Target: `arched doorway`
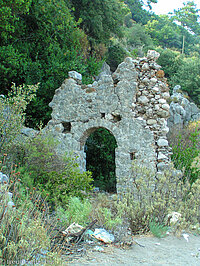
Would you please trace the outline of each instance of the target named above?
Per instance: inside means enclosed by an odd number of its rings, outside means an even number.
[[[115,169],[116,171],[115,158],[115,150],[117,146],[116,140],[112,133],[110,133],[107,129],[103,128],[99,128],[90,134],[85,143],[84,151],[86,154],[86,169],[92,172],[94,181],[94,186],[102,190],[109,192],[116,192],[116,176]]]

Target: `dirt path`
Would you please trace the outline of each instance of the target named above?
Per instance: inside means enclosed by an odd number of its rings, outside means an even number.
[[[147,237],[143,236],[134,239],[139,243],[145,247],[134,244],[131,248],[127,249],[118,248],[113,246],[103,247],[102,245],[103,251],[97,251],[93,250],[87,251],[86,255],[77,260],[75,260],[69,264],[74,266],[87,265],[97,265],[101,266],[116,265],[149,265],[147,266],[161,265],[190,266],[200,266],[200,236],[194,236],[189,233],[188,243],[184,237],[182,236],[179,238],[172,236],[168,236],[164,238],[160,239],[153,237]]]

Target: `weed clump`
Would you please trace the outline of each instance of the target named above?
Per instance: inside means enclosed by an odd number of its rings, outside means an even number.
[[[119,212],[128,219],[131,230],[133,234],[144,233],[148,232],[150,230],[157,228],[156,230],[162,232],[160,225],[166,226],[169,224],[168,215],[173,212],[177,212],[181,214],[180,218],[173,227],[174,231],[178,232],[183,229],[199,228],[200,218],[200,180],[198,180],[191,185],[188,179],[183,179],[180,171],[177,171],[171,166],[169,170],[157,176],[149,170],[136,164],[133,165],[134,180],[133,187],[123,197],[119,202],[117,206]],[[154,222],[151,221],[155,218]]]
[[[48,205],[45,200],[35,188],[31,191],[27,188],[23,187],[21,182],[20,173],[15,165],[10,174],[9,179],[0,184],[0,258],[2,263],[6,265],[11,264],[18,264],[31,262],[38,263],[43,261],[47,261],[50,263],[58,263],[60,260],[57,253],[58,253],[53,244],[54,243],[56,222],[52,220]],[[2,169],[2,165],[0,165],[0,172]]]
[[[195,121],[197,122],[192,122],[187,126],[183,128],[175,128],[171,130],[168,136],[170,146],[172,147],[172,160],[174,164],[175,168],[182,170],[184,172],[184,176],[185,178],[189,178],[191,184],[200,178],[200,170],[198,164],[198,159],[200,152],[200,121]]]

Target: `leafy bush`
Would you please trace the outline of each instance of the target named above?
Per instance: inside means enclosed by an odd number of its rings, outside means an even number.
[[[123,221],[121,217],[121,212],[118,212],[116,206],[117,202],[117,198],[115,194],[111,197],[110,198],[109,194],[100,193],[90,199],[90,201],[92,206],[92,210],[91,211],[90,216],[92,220],[97,219],[98,226],[106,228],[108,230],[115,231],[116,228],[121,225]]]
[[[200,156],[196,156],[198,157],[195,157],[191,165],[191,167],[192,171],[198,174],[199,177],[200,175]]]
[[[171,145],[173,153],[172,155],[172,159],[176,168],[184,171],[184,176],[188,178],[189,178],[190,182],[192,183],[200,177],[200,175],[197,164],[196,166],[195,163],[195,158],[197,158],[200,153],[200,131],[199,133],[200,123],[198,122],[193,122],[186,126],[182,129],[180,129],[174,128],[170,133],[168,137],[170,145]]]
[[[167,224],[167,215],[175,211],[181,214],[181,217],[178,223],[178,226],[174,227],[174,231],[181,228],[188,229],[193,227],[194,225],[199,227],[200,219],[200,180],[196,180],[191,187],[189,182],[186,178],[183,183],[180,173],[176,171],[172,168],[160,175],[156,178],[154,173],[148,169],[135,163],[133,166],[134,181],[132,190],[130,189],[129,193],[125,194],[122,200],[120,200],[117,206],[119,211],[124,214],[124,217],[127,217],[129,221],[131,230],[134,234],[139,233],[143,233],[150,230],[150,226],[152,229],[152,219],[155,219],[157,224]]]
[[[133,26],[127,29],[126,30],[126,36],[128,44],[132,46],[130,47],[137,48],[141,48],[145,46],[149,46],[153,45],[153,41],[149,35],[145,32],[145,27],[143,25],[139,24],[134,24]]]
[[[200,61],[199,57],[192,57],[190,58],[184,58],[184,59],[177,70],[175,75],[171,78],[172,84],[174,87],[177,83],[178,84],[180,85],[183,91],[186,91],[193,101],[198,105],[200,105]]]
[[[157,237],[160,238],[165,237],[168,230],[168,226],[166,226],[155,221],[155,219],[152,219],[149,223],[149,228],[152,234]]]
[[[115,44],[111,46],[110,46],[106,55],[106,61],[109,65],[111,69],[111,71],[115,71],[117,67],[124,59],[127,55],[127,53],[123,47],[122,48],[121,44]]]
[[[118,214],[117,216],[113,214],[111,210],[107,208],[102,208],[101,210],[100,208],[100,213],[104,219],[104,226],[109,230],[115,230],[117,226],[121,225],[123,220],[122,220],[120,216]]]
[[[171,85],[171,80],[178,70],[180,66],[183,62],[183,57],[184,57],[180,52],[174,51],[170,49],[164,49],[161,48],[157,49],[160,54],[160,56],[157,61],[159,65],[161,65],[165,73],[165,75],[168,79],[168,81]],[[179,84],[178,82],[177,84]]]
[[[65,209],[61,207],[58,207],[57,212],[57,216],[62,220],[60,220],[63,226],[67,227],[72,223],[77,223],[80,225],[84,226],[88,223],[89,219],[89,216],[92,209],[92,206],[88,199],[83,199],[82,202],[79,198],[75,197],[70,197],[68,203],[65,207]]]
[[[86,192],[90,191],[92,188],[91,184],[92,180],[90,172],[81,172],[75,158],[73,158],[73,155],[69,156],[63,156],[59,155],[56,151],[56,146],[57,144],[53,137],[49,135],[40,132],[36,137],[28,141],[25,147],[25,155],[21,170],[23,174],[28,173],[32,181],[34,186],[35,186],[49,194],[48,199],[52,204],[58,205],[60,204],[65,205],[68,201],[69,196],[77,196],[83,198]],[[25,176],[28,182],[27,174]]]
[[[0,96],[0,122],[1,120],[0,129],[0,154],[4,153],[6,150],[8,153],[16,139],[17,135],[19,135],[25,119],[25,112],[27,105],[35,96],[36,90],[38,89],[38,85],[32,85],[26,86],[24,85],[16,87],[13,83],[11,92],[9,93],[7,97],[3,95]]]
[[[30,193],[28,188],[24,189],[21,182],[20,175],[16,167],[11,171],[9,183],[5,181],[0,186],[0,261],[6,265],[11,264],[18,264],[32,262],[33,261],[39,263],[44,260],[50,263],[56,263],[61,262],[56,253],[53,252],[54,248],[53,243],[55,233],[53,229],[56,225],[56,221],[52,220],[49,215],[49,209],[44,198],[36,192],[35,187]],[[0,171],[2,171],[2,162],[0,165]],[[11,200],[9,193],[13,192]]]

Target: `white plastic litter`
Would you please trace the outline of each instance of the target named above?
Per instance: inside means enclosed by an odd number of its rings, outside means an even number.
[[[94,249],[96,251],[103,252],[104,250],[105,249],[99,246],[95,246]]]
[[[114,242],[114,235],[113,235],[109,233],[104,229],[95,229],[93,236],[97,239],[103,241],[105,243],[110,243]]]
[[[182,235],[187,242],[189,241],[189,238],[188,240],[189,236],[188,234],[182,234]]]
[[[174,225],[175,224],[180,220],[181,216],[181,214],[177,212],[173,212],[169,214],[168,213],[168,217],[167,215],[170,225]]]

